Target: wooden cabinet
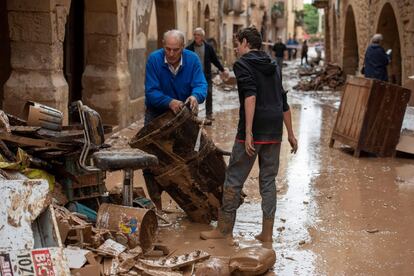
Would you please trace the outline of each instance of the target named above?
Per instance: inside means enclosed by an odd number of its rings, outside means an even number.
[[[383,157],[394,155],[396,146],[399,140],[401,128],[407,104],[410,98],[411,90],[386,82],[360,77],[348,76],[347,82],[343,91],[341,102],[332,134],[331,136],[330,147],[333,147],[335,140],[354,148],[354,156],[359,157],[360,151],[364,151],[376,154]]]

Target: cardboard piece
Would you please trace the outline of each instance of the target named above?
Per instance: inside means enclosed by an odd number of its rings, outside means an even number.
[[[414,135],[401,134],[399,142],[397,145],[396,149],[399,151],[408,153],[413,154],[414,154]]]
[[[73,269],[77,269],[82,267],[87,261],[85,255],[90,252],[89,250],[85,250],[78,247],[68,247],[63,249],[66,257],[68,261],[69,268]]]
[[[126,248],[124,245],[123,245],[116,242],[111,239],[107,239],[98,249],[99,250],[106,253],[116,256],[117,256],[127,249]]]
[[[101,274],[101,268],[100,264],[96,261],[95,256],[92,252],[88,252],[85,256],[85,257],[88,262],[88,264],[81,268],[77,269],[71,269],[71,275],[80,276],[100,276]]]

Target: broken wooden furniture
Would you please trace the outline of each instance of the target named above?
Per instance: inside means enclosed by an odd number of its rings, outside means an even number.
[[[160,164],[151,168],[156,180],[163,188],[189,216],[192,221],[203,223],[209,223],[217,218],[218,209],[221,203],[223,185],[225,177],[226,165],[223,158],[223,151],[219,150],[208,136],[202,131],[199,137],[200,125],[199,119],[192,114],[187,107],[176,115],[170,111],[156,118],[149,124],[140,130],[130,142],[131,147],[140,149],[157,156]]]
[[[335,141],[339,141],[353,148],[355,157],[359,157],[361,151],[377,154],[382,157],[391,156],[395,154],[397,144],[399,140],[402,123],[407,105],[410,98],[411,91],[405,88],[386,82],[361,77],[349,76],[342,95],[341,103],[338,111],[336,121],[333,129],[329,146],[333,148]]]
[[[146,168],[153,165],[157,165],[158,159],[154,155],[148,154],[140,150],[131,148],[123,149],[99,150],[97,151],[104,142],[104,132],[100,116],[97,112],[82,104],[79,100],[77,103],[83,129],[84,133],[84,145],[79,160],[80,165],[85,171],[94,172],[124,170],[123,193],[123,205],[128,206],[132,206],[133,194],[132,190],[133,186],[133,174],[134,170]],[[91,157],[92,152],[93,163],[88,161]]]

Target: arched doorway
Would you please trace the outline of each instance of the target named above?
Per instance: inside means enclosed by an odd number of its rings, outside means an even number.
[[[377,33],[381,33],[384,39],[382,45],[385,50],[392,49],[392,56],[391,63],[388,67],[388,71],[389,81],[393,83],[401,85],[402,77],[401,53],[401,49],[399,33],[398,27],[394,11],[390,3],[386,3],[383,7],[378,21],[377,28]]]
[[[82,100],[82,76],[85,67],[84,60],[84,9],[85,5],[84,0],[79,0],[77,1],[72,1],[65,27],[65,39],[63,44],[64,52],[64,59],[63,70],[65,78],[68,84],[69,92],[69,106],[73,101]],[[72,121],[72,114],[69,114],[69,120]]]
[[[208,38],[210,37],[210,10],[208,5],[207,4],[204,13],[204,23],[205,37]]]
[[[199,27],[203,26],[201,24],[202,22],[201,17],[202,19],[201,10],[201,3],[199,2],[197,2],[197,23],[196,21],[197,26],[195,27]]]
[[[346,75],[355,75],[358,70],[358,64],[359,60],[358,47],[356,27],[355,22],[355,18],[352,6],[349,6],[346,13],[345,21],[344,36],[343,57],[342,64],[343,70]]]
[[[162,47],[162,43],[163,35],[168,30],[176,28],[177,24],[176,23],[176,5],[174,0],[155,0],[156,11],[157,21],[158,43],[158,48]]]

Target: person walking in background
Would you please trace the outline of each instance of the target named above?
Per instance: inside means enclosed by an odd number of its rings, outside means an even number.
[[[382,34],[376,34],[371,38],[371,43],[368,47],[365,54],[364,62],[364,66],[362,72],[367,78],[371,78],[380,80],[384,81],[388,81],[387,65],[389,64],[391,58],[387,54],[384,49],[381,45],[383,38]]]
[[[280,70],[282,70],[283,66],[283,62],[285,54],[285,53],[287,49],[286,45],[282,42],[282,38],[280,37],[278,37],[275,44],[273,46],[272,50],[273,50],[276,61],[279,66]]]
[[[294,45],[294,41],[290,35],[287,41],[288,58],[290,61],[292,58],[292,53]]]
[[[299,46],[299,43],[296,38],[296,36],[295,34],[293,41],[293,46],[294,48],[292,54],[293,59],[296,59],[297,57],[298,50]]]
[[[207,96],[206,101],[206,118],[209,120],[214,120],[213,115],[213,104],[212,89],[213,87],[212,82],[211,63],[213,63],[218,69],[221,72],[220,75],[222,79],[226,79],[228,76],[228,72],[224,68],[218,59],[216,53],[211,45],[204,40],[205,34],[204,30],[201,28],[196,28],[193,33],[194,39],[192,43],[186,47],[186,49],[195,52],[199,58],[203,68],[204,75],[208,84]]]
[[[305,62],[308,66],[308,49],[307,40],[304,40],[301,51],[301,65],[303,65],[303,59],[305,59]]]
[[[279,68],[266,52],[261,51],[262,41],[261,35],[255,27],[249,27],[240,30],[236,35],[237,51],[239,58],[235,63],[233,68],[236,76],[240,103],[238,130],[226,174],[223,190],[222,206],[219,212],[217,229],[201,232],[200,237],[204,239],[231,239],[236,217],[236,212],[241,203],[241,192],[245,182],[257,158],[259,159],[259,187],[262,198],[262,213],[263,217],[262,232],[255,238],[263,242],[272,242],[273,229],[276,207],[276,186],[275,179],[278,173],[280,149],[284,122],[287,129],[288,140],[292,148],[292,154],[297,152],[297,142],[292,128],[291,115],[285,92],[282,85],[282,77]]]
[[[156,50],[149,55],[146,66],[145,87],[145,104],[146,108],[144,121],[144,125],[148,125],[152,120],[170,110],[177,114],[183,108],[184,104],[188,102],[193,112],[198,112],[198,104],[204,102],[207,94],[207,83],[203,73],[201,64],[197,55],[190,51],[184,49],[185,38],[183,33],[178,30],[170,30],[165,33],[163,37],[163,48]],[[161,199],[162,187],[156,182],[151,170],[145,169],[143,173],[149,196],[159,210],[162,209]]]

